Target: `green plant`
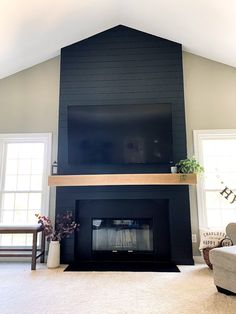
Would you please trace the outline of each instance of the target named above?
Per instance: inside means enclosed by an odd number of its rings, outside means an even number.
[[[199,174],[205,171],[204,170],[204,169],[198,162],[195,158],[196,157],[192,157],[188,158],[181,160],[177,163],[176,164],[178,173],[188,174],[189,173],[194,173]]]

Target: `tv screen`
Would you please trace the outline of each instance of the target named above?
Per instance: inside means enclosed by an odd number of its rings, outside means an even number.
[[[139,164],[170,163],[172,160],[172,113],[171,104],[149,104],[147,105],[94,105],[84,106],[78,105],[72,106],[68,106],[68,158],[69,164]]]

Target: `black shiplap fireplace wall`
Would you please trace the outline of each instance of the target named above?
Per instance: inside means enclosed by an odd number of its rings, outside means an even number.
[[[172,103],[173,129],[173,159],[178,160],[186,156],[186,140],[183,83],[182,54],[182,45],[122,26],[118,26],[109,30],[72,45],[62,49],[61,54],[60,106],[59,111],[59,136],[58,159],[58,170],[60,174],[78,174],[78,169],[68,163],[67,114],[67,107],[71,105],[123,105]],[[83,173],[114,173],[125,172],[130,173],[132,168],[132,172],[164,172],[170,169],[149,165],[143,165],[122,167],[112,166],[102,169],[90,166],[83,169]]]
[[[173,127],[173,158],[174,162],[186,156],[186,141],[182,61],[182,48],[180,44],[176,43],[123,26],[118,26],[104,32],[62,49],[61,54],[60,100],[59,117],[58,168],[58,174],[79,174],[78,169],[68,163],[67,112],[67,106],[72,105],[112,105],[172,103]],[[141,198],[154,199],[169,199],[170,234],[171,244],[171,257],[174,262],[185,264],[192,263],[192,254],[188,186],[118,186],[116,187],[75,187],[57,188],[56,213],[68,209],[75,211],[76,200],[103,199],[137,199]],[[131,167],[117,166],[110,166],[103,169],[96,167],[85,168],[79,173],[136,173],[169,172],[169,166],[147,165],[138,164]],[[62,243],[62,262],[74,261],[74,240],[73,236]]]

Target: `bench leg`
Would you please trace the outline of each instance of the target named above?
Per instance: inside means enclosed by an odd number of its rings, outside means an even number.
[[[44,263],[45,255],[45,233],[43,229],[41,236],[41,251],[42,255],[40,257],[40,263]]]
[[[35,270],[36,268],[36,263],[37,247],[37,231],[35,232],[33,232],[33,236],[32,251],[32,255],[31,270]]]

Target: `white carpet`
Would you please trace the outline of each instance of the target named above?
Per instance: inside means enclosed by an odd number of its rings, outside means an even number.
[[[74,313],[85,314],[90,313],[97,314],[170,314],[191,314],[198,313],[230,314],[236,313],[236,297],[223,295],[217,292],[213,282],[212,272],[204,265],[188,266],[180,266],[181,273],[101,272],[63,272],[63,267],[53,270],[49,270],[43,265],[38,264],[36,271],[30,271],[30,263],[0,263],[0,314],[61,314]]]

